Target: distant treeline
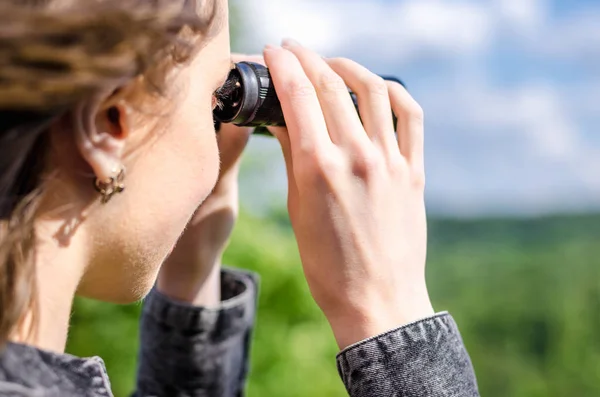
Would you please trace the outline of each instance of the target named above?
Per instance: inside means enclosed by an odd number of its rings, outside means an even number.
[[[520,220],[516,219],[492,219],[472,220],[432,219],[429,224],[430,245],[427,277],[435,309],[450,311],[458,323],[476,368],[482,396],[491,397],[595,397],[600,396],[600,215],[579,215]],[[346,395],[337,374],[334,360],[337,350],[326,321],[312,300],[303,277],[296,246],[284,211],[274,211],[268,218],[254,219],[246,214],[242,215],[225,258],[226,263],[255,270],[262,275],[261,294],[258,322],[253,349],[253,363],[249,386],[249,397],[333,397]],[[79,299],[75,306],[68,351],[79,356],[100,355],[105,359],[117,397],[127,396],[134,388],[137,343],[137,321],[140,305],[117,306]]]

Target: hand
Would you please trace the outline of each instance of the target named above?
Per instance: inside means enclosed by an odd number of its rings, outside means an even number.
[[[288,205],[291,221],[297,240],[305,274],[314,299],[328,318],[340,348],[433,314],[425,282],[426,240],[426,220],[424,198],[423,117],[421,109],[401,85],[386,82],[363,67],[347,59],[325,60],[313,52],[292,41],[285,41],[283,47],[267,47],[264,52],[286,119],[287,129],[271,130],[280,142],[285,156],[289,183]],[[358,96],[362,125],[345,87],[350,87]],[[391,108],[398,117],[397,140],[393,130]]]
[[[216,307],[220,301],[220,272],[221,258],[233,229],[238,213],[238,178],[241,156],[253,129],[223,123],[217,136],[221,163],[219,179],[212,193],[200,206],[172,252],[163,265],[157,281],[157,287],[163,293],[172,298],[198,305]],[[232,55],[233,62],[243,61],[262,62],[262,57],[238,55]]]

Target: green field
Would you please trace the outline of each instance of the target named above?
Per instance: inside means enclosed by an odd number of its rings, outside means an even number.
[[[430,245],[428,265],[429,286],[436,311],[449,310],[458,322],[476,369],[482,397],[529,397],[600,396],[600,321],[600,215],[581,215],[522,220],[500,219],[464,220],[434,219],[430,221]],[[337,349],[327,324],[311,298],[302,275],[297,249],[285,215],[277,213],[266,219],[253,219],[247,215],[242,215],[225,258],[226,263],[255,270],[262,276],[260,305],[249,388],[249,397],[290,396],[344,396],[345,392],[338,378],[334,360]],[[140,305],[117,306],[79,299],[75,306],[68,351],[82,356],[99,355],[105,359],[116,396],[125,396],[133,389],[137,344],[137,321]]]

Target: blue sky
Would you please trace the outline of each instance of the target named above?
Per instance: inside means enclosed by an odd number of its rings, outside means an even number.
[[[238,50],[257,53],[265,43],[277,43],[284,37],[292,37],[328,56],[352,57],[380,74],[395,74],[406,82],[411,92],[424,108],[426,116],[427,196],[430,211],[455,215],[504,214],[532,214],[600,209],[600,43],[600,2],[589,0],[306,0],[254,0],[238,2],[243,19],[244,35],[237,45]],[[255,138],[246,165],[242,195],[280,199],[285,188],[283,164],[275,142]]]

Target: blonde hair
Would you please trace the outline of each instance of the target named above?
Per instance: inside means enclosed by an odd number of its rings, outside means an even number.
[[[205,38],[215,29],[218,18],[218,0],[0,0],[0,119],[0,345],[6,341],[24,321],[35,329],[36,287],[34,222],[42,188],[39,179],[43,169],[48,126],[77,103],[110,87],[139,78],[145,82],[147,89],[160,91],[169,68],[190,58],[200,38]]]

